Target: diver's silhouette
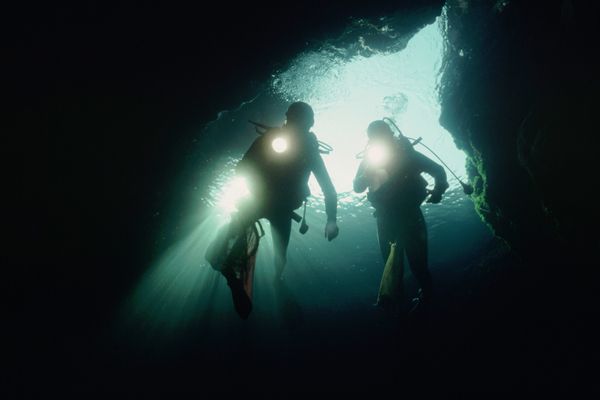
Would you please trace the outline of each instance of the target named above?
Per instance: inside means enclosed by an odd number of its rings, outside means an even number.
[[[314,174],[324,194],[327,219],[325,235],[331,241],[339,234],[336,222],[337,206],[337,195],[319,151],[319,146],[316,136],[310,130],[314,123],[314,113],[311,107],[303,102],[296,102],[290,105],[286,113],[286,124],[281,128],[271,129],[256,139],[237,166],[237,173],[246,176],[250,184],[250,190],[255,201],[247,212],[254,218],[267,218],[271,224],[275,251],[276,278],[280,280],[285,266],[287,249],[290,237],[292,214],[310,194],[308,183],[311,172]]]
[[[257,124],[265,130],[253,143],[236,167],[236,174],[245,178],[250,194],[244,202],[238,205],[238,209],[224,235],[231,238],[264,217],[270,222],[275,254],[275,284],[280,283],[286,262],[286,257],[290,236],[292,218],[298,219],[295,209],[299,208],[310,194],[308,182],[311,173],[314,174],[324,194],[327,219],[324,236],[330,241],[337,237],[339,231],[336,223],[337,205],[337,194],[321,157],[317,138],[310,130],[314,123],[314,113],[311,107],[303,102],[296,102],[290,105],[286,113],[286,122],[282,128],[272,128]],[[251,307],[245,298],[236,300],[236,295],[243,295],[242,284],[231,275],[224,273],[232,290],[237,310],[246,316],[250,311]],[[213,247],[206,258],[215,260],[220,251]],[[302,220],[301,233],[308,228]]]
[[[378,237],[380,249],[383,259],[393,263],[391,267],[400,278],[394,282],[397,298],[391,299],[380,295],[378,305],[399,307],[402,299],[402,273],[405,253],[412,272],[421,288],[412,311],[427,309],[431,301],[432,289],[432,280],[427,263],[427,230],[420,206],[429,194],[428,203],[440,203],[443,194],[449,186],[444,168],[414,149],[411,142],[400,133],[400,137],[395,137],[387,123],[382,120],[372,121],[367,130],[369,141],[364,158],[359,167],[354,182],[354,190],[359,193],[369,189],[368,198],[376,211]],[[427,183],[421,175],[424,171],[435,179],[435,187],[431,192],[426,189]],[[390,243],[395,243],[393,260],[387,260],[391,250]]]

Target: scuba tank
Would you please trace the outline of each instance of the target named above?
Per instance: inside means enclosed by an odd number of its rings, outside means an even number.
[[[463,192],[467,195],[471,195],[474,191],[472,186],[462,181],[436,153],[430,148],[422,142],[422,138],[420,137],[416,139],[411,138],[404,136],[402,132],[396,124],[392,119],[388,117],[384,117],[383,120],[391,123],[397,131],[399,135],[408,139],[413,140],[413,147],[418,144],[420,144],[424,147],[439,160],[442,164],[460,184],[463,188]]]

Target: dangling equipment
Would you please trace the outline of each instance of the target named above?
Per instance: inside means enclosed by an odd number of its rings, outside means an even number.
[[[296,212],[292,212],[292,219],[296,222],[301,224],[299,230],[300,234],[304,234],[308,231],[309,227],[306,222],[306,207],[307,203],[308,202],[304,201],[304,206],[303,215],[302,217],[298,214]]]

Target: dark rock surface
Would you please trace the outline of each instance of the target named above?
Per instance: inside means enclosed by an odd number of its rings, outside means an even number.
[[[449,1],[447,5],[448,27],[447,34],[448,48],[442,85],[442,124],[452,133],[457,143],[469,155],[469,170],[474,183],[477,209],[497,235],[508,241],[522,256],[535,259],[552,248],[554,259],[560,255],[573,262],[585,262],[594,254],[599,244],[597,231],[598,213],[595,209],[596,190],[592,182],[598,168],[596,164],[597,124],[594,111],[597,107],[598,60],[593,49],[597,46],[599,24],[597,5],[593,2],[551,1],[545,3],[502,1]]]

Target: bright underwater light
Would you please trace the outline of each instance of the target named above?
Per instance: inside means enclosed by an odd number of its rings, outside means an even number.
[[[286,151],[288,147],[288,145],[287,140],[286,140],[282,137],[276,137],[272,142],[272,146],[273,150],[277,153],[282,153]]]
[[[242,176],[236,176],[224,186],[218,204],[219,208],[229,213],[236,211],[238,204],[241,200],[250,196],[250,192],[246,178]]]
[[[378,167],[381,166],[388,162],[390,157],[390,153],[388,147],[380,143],[370,145],[367,149],[366,154],[366,159],[370,166]]]

